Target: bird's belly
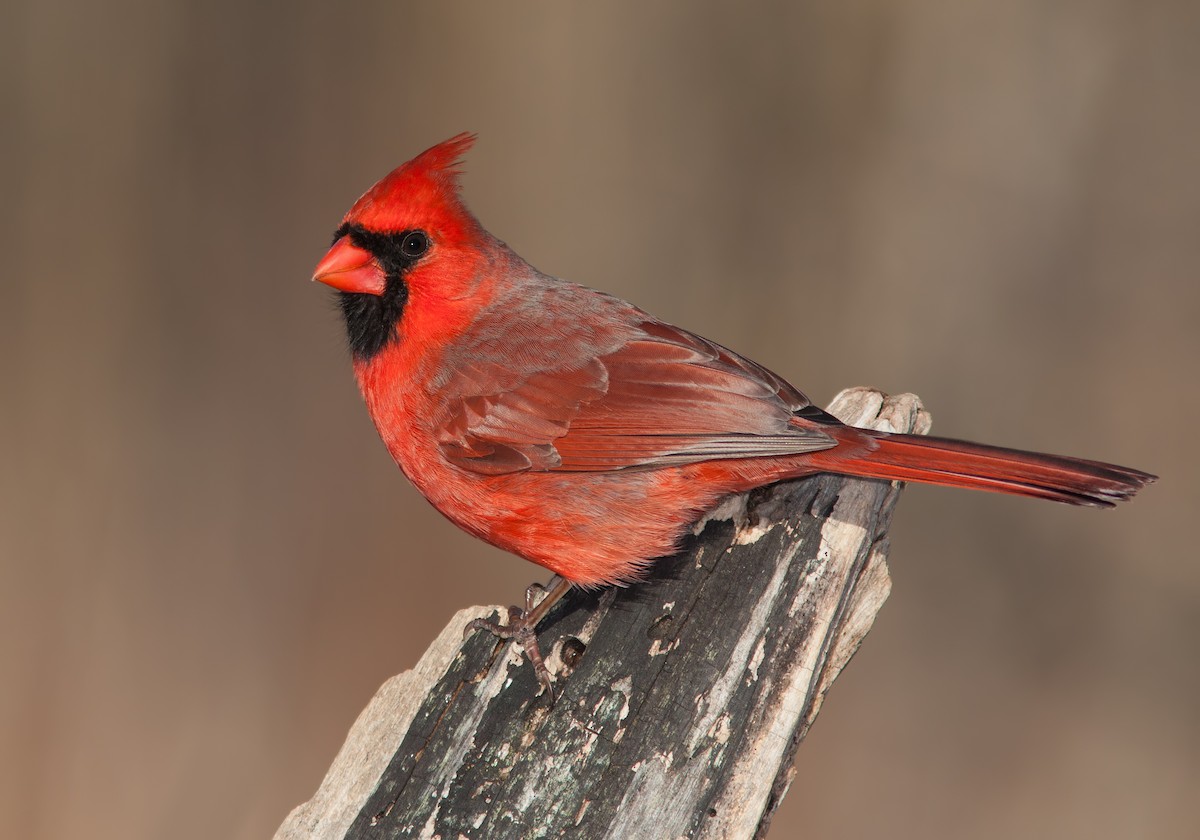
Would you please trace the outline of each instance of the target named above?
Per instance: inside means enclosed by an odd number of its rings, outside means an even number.
[[[588,586],[627,583],[642,577],[650,560],[673,553],[690,524],[724,493],[705,491],[699,499],[684,493],[679,469],[629,471],[614,473],[527,472],[485,477],[447,465],[429,475],[408,473],[416,486],[437,509],[464,530],[492,544],[545,567],[578,584]]]
[[[673,553],[692,524],[724,496],[779,479],[788,459],[767,458],[709,462],[649,469],[630,469],[600,472],[532,471],[487,476],[452,465],[442,457],[434,431],[403,420],[424,416],[400,400],[388,407],[399,408],[382,422],[378,412],[372,411],[386,446],[404,473],[436,509],[468,533],[547,568],[582,586],[595,586],[628,583],[643,577],[652,560]]]

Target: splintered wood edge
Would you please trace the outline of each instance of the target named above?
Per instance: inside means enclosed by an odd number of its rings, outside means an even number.
[[[477,606],[458,611],[422,656],[414,668],[392,677],[383,684],[355,721],[316,794],[291,812],[275,834],[275,840],[342,840],[367,799],[374,790],[403,739],[418,709],[430,689],[446,671],[461,647],[465,625],[474,618],[487,618],[501,608]]]
[[[722,817],[708,822],[702,837],[750,837],[765,831],[764,808],[747,807],[751,801],[765,801],[768,795],[783,796],[793,772],[768,756],[787,761],[800,740],[786,732],[804,733],[820,709],[825,693],[864,638],[891,589],[884,551],[872,546],[856,580],[832,581],[825,593],[841,601],[819,605],[818,612],[836,623],[822,639],[813,639],[813,651],[800,672],[781,676],[792,681],[796,689],[786,693],[780,708],[766,711],[760,718],[760,748],[745,751],[716,810]],[[475,606],[457,612],[413,669],[388,679],[357,718],[314,797],[292,810],[275,835],[275,840],[341,840],[383,775],[426,695],[445,672],[461,647],[464,627],[471,619],[492,616],[500,607]],[[928,433],[931,418],[913,394],[887,397],[877,390],[862,387],[842,390],[829,405],[829,412],[848,424],[886,431]],[[822,531],[822,550],[846,562],[829,564],[849,576],[851,561],[861,552],[866,532],[852,522],[854,506],[863,504],[859,492],[844,493]],[[839,519],[839,507],[848,515]]]
[[[863,640],[873,624],[876,615],[890,594],[891,586],[885,551],[873,549],[854,589],[842,624],[831,648],[827,666],[817,689],[815,702],[810,712],[807,723],[815,719],[826,692]],[[883,431],[920,434],[928,434],[932,424],[932,418],[917,396],[907,393],[889,397],[874,389],[857,387],[841,391],[826,409],[847,424]]]

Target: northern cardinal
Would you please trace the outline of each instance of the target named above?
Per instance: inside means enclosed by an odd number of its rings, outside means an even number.
[[[464,133],[426,150],[373,185],[347,212],[313,278],[338,290],[358,384],[380,436],[399,467],[433,506],[465,531],[556,572],[560,581],[537,607],[511,608],[508,625],[476,624],[523,643],[544,684],[549,680],[537,650],[534,626],[552,603],[571,587],[634,583],[655,559],[673,552],[690,525],[723,497],[775,482],[823,472],[980,489],[1102,508],[1128,498],[1156,477],[1145,472],[1093,461],[1013,450],[955,440],[863,430],[842,424],[776,374],[716,343],[657,319],[622,299],[540,273],[482,227],[460,199],[456,167],[475,137]]]

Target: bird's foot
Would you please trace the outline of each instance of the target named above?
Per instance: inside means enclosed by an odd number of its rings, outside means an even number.
[[[485,630],[504,640],[510,640],[519,644],[533,667],[538,681],[553,697],[553,680],[541,654],[536,633],[536,626],[549,610],[570,588],[570,582],[559,577],[552,588],[548,590],[540,584],[532,584],[525,591],[525,607],[509,606],[507,623],[478,618],[469,622],[464,629],[464,639],[476,630]]]

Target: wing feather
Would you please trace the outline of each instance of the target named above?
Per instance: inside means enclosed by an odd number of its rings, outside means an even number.
[[[553,324],[554,346],[525,356],[539,360],[516,369],[494,354],[481,352],[469,358],[446,383],[448,412],[441,426],[440,450],[448,461],[464,469],[488,475],[534,470],[595,472],[680,465],[707,460],[788,455],[831,448],[835,441],[816,427],[794,423],[796,414],[812,408],[806,397],[775,374],[721,346],[686,331],[652,319],[624,303],[638,317],[604,334],[591,325],[581,336],[570,336],[568,325]],[[578,357],[564,356],[563,347],[571,347]],[[604,295],[603,304],[616,301]]]

